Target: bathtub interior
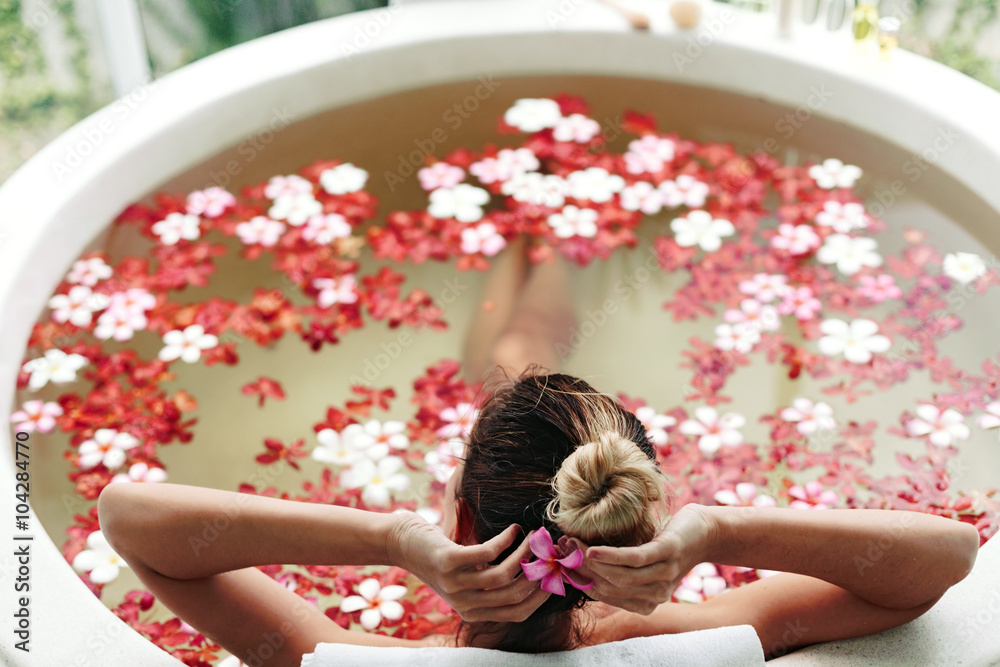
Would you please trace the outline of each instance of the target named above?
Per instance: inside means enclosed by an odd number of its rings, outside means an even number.
[[[309,118],[294,118],[271,135],[259,135],[165,180],[156,192],[184,193],[218,184],[233,192],[277,174],[291,174],[316,159],[341,159],[370,172],[366,189],[379,199],[379,219],[390,210],[422,210],[428,199],[413,173],[400,184],[388,184],[384,174],[397,171],[421,140],[440,159],[461,145],[476,150],[488,143],[505,146],[519,145],[525,135],[497,135],[496,121],[517,99],[569,93],[587,99],[591,116],[605,126],[611,152],[622,153],[635,135],[615,132],[616,120],[626,108],[655,114],[658,129],[699,142],[731,142],[740,152],[762,148],[770,137],[780,146],[774,156],[793,165],[835,157],[866,170],[857,191],[871,203],[897,179],[906,179],[905,191],[881,216],[889,228],[877,235],[881,255],[897,255],[906,245],[905,228],[921,230],[940,253],[963,251],[990,257],[1000,252],[1000,215],[933,164],[911,182],[900,167],[913,157],[898,147],[849,126],[813,115],[800,125],[787,121],[796,110],[725,92],[666,82],[616,77],[538,76],[506,78],[464,118],[452,109],[467,100],[479,81],[460,82],[409,91],[328,111]],[[160,447],[157,453],[172,482],[235,490],[254,475],[280,491],[299,493],[303,480],[316,480],[322,465],[303,458],[301,472],[286,468],[271,476],[253,458],[264,451],[262,439],[305,440],[307,451],[316,444],[311,425],[321,420],[327,408],[350,400],[349,377],[365,375],[366,363],[399,340],[401,331],[370,320],[363,330],[349,332],[317,354],[291,333],[268,348],[239,344],[240,365],[173,364],[177,377],[161,386],[169,394],[184,388],[197,400],[193,441]],[[687,271],[656,272],[567,359],[564,371],[584,377],[600,389],[645,398],[660,414],[681,405],[689,412],[702,403],[683,400],[692,373],[679,368],[692,335],[710,341],[722,315],[677,323],[662,305],[688,278]],[[885,432],[896,416],[948,388],[931,381],[927,370],[913,371],[908,381],[853,402],[821,393],[831,382],[804,375],[790,381],[785,367],[769,362],[758,352],[727,380],[723,392],[734,401],[717,407],[749,416],[743,431],[747,443],[767,443],[770,427],[753,419],[803,396],[830,404],[838,420],[878,421],[870,473],[876,477],[904,474],[895,454],[925,455],[925,441]],[[400,269],[407,275],[406,289],[422,288],[442,304],[446,330],[407,330],[413,339],[393,362],[379,372],[372,386],[397,390],[390,412],[376,412],[378,419],[412,419],[412,381],[428,366],[446,358],[458,359],[485,280],[482,271],[458,272],[453,263],[428,262]],[[76,495],[67,477],[74,467],[62,456],[70,447],[68,434],[58,431],[33,436],[33,506],[55,544],[63,545],[68,528],[95,503]],[[296,304],[308,300],[271,269],[268,257],[249,262],[239,259],[239,239],[214,237],[228,247],[208,285],[170,294],[172,299],[193,304],[217,295],[246,304],[259,287],[283,289]],[[994,290],[968,298],[955,312],[966,325],[936,344],[957,368],[976,374],[985,360],[996,359],[1000,299]],[[645,218],[640,249],[617,249],[610,259],[573,270],[577,312],[584,316],[616,296],[612,286],[641,267],[645,241],[669,229],[669,211]],[[951,494],[992,488],[1000,461],[996,432],[973,428],[950,465]],[[86,250],[105,249],[112,266],[124,256],[146,253],[152,244],[130,229],[108,228]],[[260,406],[239,388],[261,376],[279,379],[288,398]],[[143,359],[153,359],[162,345],[159,336],[146,334],[120,344],[105,340],[106,349],[135,349]],[[101,592],[110,607],[142,584],[125,570]],[[87,391],[83,383],[19,392],[14,408],[30,398],[54,399],[67,391]],[[767,490],[779,494],[783,477],[802,483],[816,477],[815,468],[799,473],[778,467]],[[417,473],[407,498],[439,498],[427,475]],[[359,274],[370,274],[386,263],[363,251]],[[865,309],[866,316],[879,320],[891,310],[887,307]],[[150,619],[166,620],[174,615],[157,604]],[[792,325],[781,331],[801,343]]]

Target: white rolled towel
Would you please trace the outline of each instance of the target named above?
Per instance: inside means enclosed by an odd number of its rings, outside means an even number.
[[[762,646],[752,625],[744,624],[682,633],[640,637],[581,648],[573,651],[539,654],[524,654],[477,648],[422,647],[418,648],[360,646],[334,643],[319,643],[313,652],[303,655],[301,667],[372,667],[377,665],[445,667],[606,667],[611,664],[632,667],[748,667],[765,664]]]

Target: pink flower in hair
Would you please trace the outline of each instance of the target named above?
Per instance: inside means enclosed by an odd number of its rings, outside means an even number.
[[[571,578],[567,571],[578,568],[583,562],[583,552],[575,548],[570,553],[569,537],[563,536],[555,545],[547,529],[543,526],[529,538],[529,545],[537,560],[530,562],[526,559],[521,560],[522,570],[530,581],[542,580],[541,588],[549,593],[565,596],[564,580],[579,590],[588,590],[593,586],[593,582],[579,583]]]

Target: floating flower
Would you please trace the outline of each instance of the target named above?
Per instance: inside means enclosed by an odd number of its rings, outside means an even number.
[[[639,210],[648,215],[654,215],[663,208],[663,197],[661,192],[651,183],[644,181],[639,181],[624,188],[620,194],[622,208],[626,210]]]
[[[788,223],[781,223],[778,228],[778,233],[771,238],[771,246],[775,248],[788,251],[792,255],[806,254],[820,245],[820,238],[810,225],[792,225]]]
[[[598,122],[581,114],[571,114],[570,116],[559,119],[554,126],[553,133],[553,138],[557,141],[567,142],[572,141],[579,143],[585,143],[589,141],[600,132],[600,126]]]
[[[409,488],[410,480],[406,475],[399,472],[403,466],[403,460],[396,456],[385,456],[376,462],[368,458],[362,459],[341,474],[341,484],[348,489],[363,488],[361,499],[367,505],[375,507],[387,507],[390,502],[390,491],[403,491]]]
[[[362,610],[360,618],[361,625],[367,630],[373,630],[381,624],[383,618],[390,620],[397,620],[403,617],[404,607],[397,601],[407,593],[406,587],[399,585],[393,585],[382,587],[376,578],[367,578],[360,582],[357,587],[358,595],[352,595],[345,598],[341,601],[340,610],[345,613],[351,613]]]
[[[832,318],[823,321],[820,326],[821,333],[827,334],[818,341],[818,348],[820,352],[829,356],[833,356],[843,353],[846,359],[853,363],[867,363],[871,358],[873,352],[881,353],[887,351],[891,344],[889,339],[882,335],[878,335],[878,326],[876,322],[866,319],[856,319],[848,323],[840,319]]]
[[[129,469],[128,473],[119,473],[112,477],[111,483],[158,483],[166,481],[167,477],[166,471],[162,468],[158,467],[151,467],[147,464],[143,462],[135,462]]]
[[[31,400],[24,403],[20,409],[12,414],[10,419],[14,424],[15,431],[31,432],[36,430],[42,433],[51,432],[55,426],[55,417],[63,415],[63,408],[56,402],[44,402],[40,400]]]
[[[746,507],[748,506],[757,507],[773,507],[777,504],[774,498],[768,495],[758,493],[755,484],[746,482],[736,484],[735,490],[724,489],[717,491],[713,497],[717,503],[722,505]]]
[[[66,282],[85,285],[91,287],[95,286],[99,280],[109,278],[113,272],[111,267],[107,265],[103,259],[99,257],[94,257],[87,259],[82,259],[75,262],[66,278]]]
[[[112,548],[101,530],[90,533],[87,537],[86,542],[88,548],[77,554],[72,563],[73,569],[80,573],[89,572],[91,581],[97,584],[106,584],[117,578],[120,567],[128,567],[128,565]]]
[[[193,324],[182,330],[172,330],[163,335],[163,341],[166,346],[159,351],[158,358],[162,361],[169,362],[179,358],[187,363],[195,363],[200,359],[202,351],[217,346],[218,338],[214,335],[205,333],[203,325]]]
[[[349,273],[335,278],[313,278],[313,286],[320,291],[317,300],[317,305],[322,308],[327,308],[338,303],[348,304],[358,302],[357,282],[354,274]]]
[[[715,326],[716,339],[714,345],[717,349],[729,351],[734,349],[742,353],[747,353],[760,341],[761,337],[759,329],[753,327],[732,325],[723,323]]]
[[[479,414],[478,410],[471,403],[463,402],[453,407],[447,407],[440,412],[439,418],[447,423],[437,430],[437,436],[444,438],[467,438]]]
[[[563,211],[548,216],[547,221],[559,238],[568,238],[575,236],[590,238],[597,234],[597,224],[598,212],[592,209],[584,208],[579,208],[573,205],[564,206]]]
[[[259,244],[266,247],[274,246],[286,228],[285,224],[265,216],[255,216],[251,220],[240,223],[236,226],[235,230],[241,241],[248,245]]]
[[[737,446],[743,442],[743,435],[738,429],[745,425],[746,421],[741,414],[734,412],[727,412],[719,417],[716,410],[709,406],[700,406],[694,412],[696,419],[688,419],[681,423],[679,428],[682,434],[699,436],[698,447],[705,456],[713,455],[721,446]]]
[[[983,429],[990,429],[1000,427],[1000,401],[993,401],[987,405],[985,409],[987,414],[980,415],[977,422],[979,427]]]
[[[53,309],[52,317],[53,321],[61,323],[68,321],[78,327],[88,327],[91,323],[93,313],[104,308],[109,304],[110,300],[106,295],[92,292],[90,288],[84,285],[76,285],[69,290],[68,294],[57,294],[51,297],[48,302],[49,307]]]
[[[824,203],[823,210],[817,214],[816,219],[817,224],[828,227],[839,233],[846,234],[856,229],[866,228],[868,224],[863,206],[857,203],[849,203],[843,204],[836,201],[828,201]]]
[[[735,229],[731,222],[725,219],[715,219],[706,211],[697,210],[689,212],[685,217],[675,218],[671,223],[671,228],[675,233],[675,240],[677,244],[683,247],[698,245],[705,251],[717,251],[721,245],[721,237],[735,234]]]
[[[558,208],[563,205],[567,188],[566,182],[557,175],[546,175],[536,172],[528,172],[526,173],[516,173],[501,186],[501,192],[506,195],[512,196],[516,201],[554,208]]]
[[[875,250],[877,243],[874,239],[863,237],[854,238],[841,234],[832,234],[826,238],[824,244],[817,253],[817,259],[822,263],[836,263],[838,270],[845,275],[850,275],[856,273],[864,266],[877,267],[882,264],[882,258]]]
[[[822,304],[815,296],[811,288],[807,286],[800,286],[784,290],[782,301],[778,304],[777,309],[780,314],[794,314],[800,320],[810,320],[822,309]]]
[[[311,191],[295,194],[284,194],[275,199],[268,211],[268,216],[273,219],[282,219],[292,226],[301,226],[310,218],[322,213],[323,206],[313,195]]]
[[[920,405],[916,410],[918,417],[907,422],[906,427],[907,433],[911,436],[918,436],[929,435],[930,442],[937,447],[945,447],[953,444],[957,440],[964,440],[970,438],[970,430],[964,422],[964,416],[955,409],[949,408],[942,411],[935,405],[926,403]]]
[[[900,298],[902,294],[898,286],[895,284],[893,276],[886,274],[882,274],[878,276],[871,276],[867,275],[859,277],[860,285],[857,290],[858,295],[869,298],[872,301],[877,303],[889,299]]]
[[[88,470],[102,463],[109,470],[114,470],[120,467],[126,460],[126,451],[134,448],[139,445],[139,440],[129,433],[107,428],[103,428],[96,431],[93,438],[85,441],[78,447],[78,464],[81,470]]]
[[[345,238],[351,235],[351,226],[343,215],[335,213],[312,216],[308,219],[302,233],[304,239],[320,244],[328,244],[339,238]]]
[[[676,599],[683,602],[699,603],[723,593],[727,586],[725,579],[719,575],[717,568],[714,564],[705,562],[697,565],[679,583],[673,594]]]
[[[425,470],[441,483],[447,483],[465,454],[465,441],[459,438],[451,438],[441,442],[435,450],[428,451],[424,457]]]
[[[231,193],[220,187],[211,187],[204,190],[191,192],[187,197],[187,204],[186,213],[193,215],[199,215],[209,218],[218,218],[228,208],[236,205],[236,199]]]
[[[477,176],[481,182],[488,184],[498,181],[507,181],[515,175],[531,172],[539,168],[540,163],[534,153],[529,148],[519,148],[515,149],[501,149],[495,157],[487,157],[480,161],[471,164],[469,169],[471,173]]]
[[[131,339],[137,330],[143,330],[149,325],[143,310],[119,308],[109,308],[98,318],[97,325],[93,331],[95,337],[105,340],[113,337],[116,341],[123,341]]]
[[[672,160],[675,154],[675,145],[672,140],[652,135],[646,135],[629,143],[628,150],[624,155],[627,172],[634,174],[638,174],[646,172],[658,172],[663,169],[664,164]]]
[[[488,222],[483,222],[474,227],[470,227],[462,230],[462,251],[468,254],[473,254],[479,252],[487,256],[493,256],[500,252],[507,244],[503,236],[498,233],[495,224]]]
[[[516,101],[513,107],[507,110],[504,115],[504,123],[522,131],[531,133],[555,126],[563,116],[558,103],[550,99],[523,98]]]
[[[78,354],[67,354],[59,349],[50,349],[45,351],[44,356],[27,361],[22,365],[22,369],[30,373],[29,386],[30,390],[38,390],[44,386],[50,381],[57,383],[71,382],[76,380],[76,371],[90,362],[87,358]]]
[[[542,581],[540,588],[552,594],[566,596],[564,581],[580,590],[588,590],[593,587],[593,582],[578,582],[567,573],[583,564],[583,552],[575,547],[571,547],[567,537],[560,538],[558,545],[553,544],[552,538],[546,527],[542,526],[529,537],[529,544],[532,552],[537,560],[530,561],[526,558],[520,560],[522,570],[529,581]]]
[[[808,398],[801,397],[793,400],[793,407],[785,408],[781,413],[781,418],[789,422],[796,422],[798,431],[804,435],[809,435],[819,430],[835,429],[836,423],[832,416],[832,408],[825,402],[814,403]]]
[[[656,445],[665,445],[668,441],[667,428],[676,424],[676,419],[671,416],[656,413],[655,409],[649,406],[643,406],[636,409],[635,414],[638,419],[642,422],[649,436]]]
[[[803,486],[797,485],[790,487],[788,491],[790,497],[795,499],[788,505],[793,509],[803,509],[807,510],[812,509],[818,510],[829,509],[829,507],[837,502],[839,498],[835,492],[831,490],[824,490],[819,481],[810,481]]]
[[[371,441],[365,442],[362,438],[358,442],[363,442],[365,447],[385,445],[394,449],[406,449],[410,443],[409,439],[405,433],[406,429],[406,423],[399,421],[391,421],[381,422],[375,419],[370,419],[363,426],[363,432]]]
[[[434,164],[428,167],[421,168],[418,172],[418,178],[424,190],[429,191],[443,187],[451,188],[461,183],[465,176],[465,171],[460,167],[441,161]]]
[[[459,184],[451,188],[440,188],[433,190],[430,194],[430,203],[427,210],[430,215],[437,218],[454,218],[461,222],[474,222],[480,220],[483,216],[482,206],[488,202],[490,195],[486,190],[467,184]]]
[[[268,183],[264,191],[265,196],[270,199],[275,200],[281,197],[298,195],[303,194],[312,194],[313,190],[313,184],[305,178],[297,175],[282,176],[278,175],[270,178]]]
[[[320,184],[329,194],[340,195],[358,191],[364,187],[368,177],[368,172],[350,163],[345,163],[323,171],[320,175],[319,180]]]
[[[853,186],[856,180],[862,176],[862,170],[854,165],[846,165],[838,159],[827,159],[820,165],[814,165],[809,168],[809,176],[813,178],[819,187],[824,189],[843,188],[848,188]]]
[[[739,281],[739,290],[746,294],[752,295],[758,301],[764,303],[768,303],[780,297],[788,291],[787,276],[780,274],[757,273],[751,279]]]
[[[320,443],[312,452],[312,458],[320,462],[338,465],[351,465],[362,459],[363,451],[356,446],[351,438],[343,438],[340,433],[330,428],[326,428],[319,431],[316,436]]]
[[[665,205],[672,208],[684,205],[690,208],[699,208],[704,206],[709,190],[708,184],[698,181],[690,175],[683,174],[678,176],[673,180],[666,180],[659,184],[658,189],[661,194]]]
[[[625,185],[624,179],[620,176],[613,174],[602,168],[596,167],[591,167],[586,169],[569,173],[566,179],[567,191],[570,196],[579,200],[589,200],[600,203],[610,201],[614,193],[621,192]]]
[[[122,312],[130,312],[142,314],[156,306],[156,300],[155,296],[143,288],[130,288],[123,292],[116,292],[110,295],[110,301],[107,307],[107,311]]]
[[[153,224],[151,228],[152,232],[157,235],[162,243],[166,245],[175,245],[182,239],[195,240],[200,237],[199,217],[195,215],[188,215],[175,212],[169,214],[163,219]]]
[[[986,273],[986,267],[982,258],[975,254],[963,252],[945,254],[942,266],[945,275],[963,284],[970,283]]]
[[[774,331],[780,328],[780,317],[777,310],[774,306],[762,304],[755,299],[749,298],[741,301],[739,310],[735,309],[727,309],[723,316],[726,322],[760,330]]]

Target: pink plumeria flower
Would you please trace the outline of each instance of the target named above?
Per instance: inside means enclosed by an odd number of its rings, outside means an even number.
[[[550,534],[543,525],[530,536],[529,543],[532,552],[538,560],[530,561],[526,558],[521,560],[521,567],[529,581],[542,581],[540,588],[552,594],[566,596],[564,581],[580,590],[588,590],[593,587],[593,582],[578,582],[567,573],[583,564],[583,552],[571,546],[567,536],[560,538],[558,545],[554,545]]]
[[[570,116],[560,118],[555,125],[553,129],[553,138],[557,141],[567,142],[572,141],[579,143],[586,143],[600,132],[600,126],[598,122],[581,114],[571,114]]]
[[[837,422],[832,418],[833,409],[825,402],[814,403],[808,398],[801,397],[795,399],[792,406],[781,411],[781,418],[786,421],[797,423],[796,429],[803,435],[809,435],[820,430],[827,430],[835,428]]]
[[[763,303],[768,303],[780,297],[790,289],[787,283],[787,276],[780,274],[757,273],[751,279],[739,281],[739,290],[744,293],[754,296],[755,299]]]
[[[195,363],[200,359],[202,351],[216,347],[219,343],[217,336],[205,333],[203,325],[193,324],[182,330],[170,330],[162,338],[165,345],[159,352],[158,357],[161,361],[169,362],[179,358],[187,363]]]
[[[130,466],[128,473],[119,473],[114,476],[111,481],[113,483],[155,483],[164,482],[167,478],[166,472],[163,468],[155,467],[149,467],[145,462],[138,462]]]
[[[682,434],[699,436],[698,447],[705,456],[711,456],[722,446],[737,446],[743,442],[743,435],[738,429],[745,425],[746,420],[741,414],[733,412],[727,412],[720,417],[715,409],[709,406],[700,406],[694,412],[696,419],[689,419],[682,422],[679,428]]]
[[[951,408],[941,411],[936,405],[924,403],[920,405],[916,410],[918,417],[909,421],[906,425],[906,430],[910,436],[918,436],[929,435],[930,442],[937,447],[945,447],[951,445],[957,440],[964,440],[970,438],[970,430],[964,422],[964,416],[956,410]]]
[[[745,354],[751,351],[761,338],[759,328],[722,323],[715,327],[716,340],[713,345],[718,349],[725,351],[735,350]]]
[[[762,304],[755,299],[749,298],[741,300],[740,309],[729,309],[725,311],[723,318],[729,323],[757,329],[757,330],[774,331],[780,328],[780,318],[777,310],[774,306]]]
[[[67,294],[56,294],[49,299],[48,306],[53,309],[52,316],[53,321],[61,323],[68,321],[79,328],[88,327],[91,323],[93,313],[106,307],[110,303],[110,299],[106,295],[92,292],[89,286],[82,285],[74,285]]]
[[[671,416],[656,413],[655,409],[650,406],[643,406],[635,410],[636,417],[642,422],[646,429],[647,433],[656,445],[665,445],[668,441],[668,435],[665,429],[676,424],[676,419]]]
[[[462,182],[465,177],[465,171],[460,167],[442,161],[421,169],[418,172],[418,178],[423,189],[427,191],[431,191],[440,187],[445,187],[450,188]]]
[[[274,246],[286,228],[285,224],[265,216],[255,216],[251,220],[237,224],[235,231],[243,243],[249,245],[259,244],[266,247]]]
[[[993,401],[987,405],[985,409],[987,413],[979,416],[978,421],[978,426],[983,429],[990,429],[1000,427],[1000,401]]]
[[[496,157],[489,157],[471,164],[469,170],[482,182],[487,184],[499,181],[506,181],[517,175],[523,175],[529,172],[533,172],[540,167],[540,162],[532,151],[526,147],[516,149],[503,149],[499,151]]]
[[[705,183],[698,181],[692,176],[684,174],[678,176],[673,180],[668,180],[661,183],[658,189],[662,196],[665,205],[672,208],[684,205],[690,208],[701,208],[705,203],[710,187]]]
[[[454,407],[448,407],[440,412],[439,417],[447,423],[437,430],[437,435],[443,438],[468,438],[479,412],[471,403],[463,402]]]
[[[639,210],[648,215],[656,214],[663,208],[663,194],[653,184],[646,181],[639,181],[631,185],[625,187],[620,194],[622,208],[626,210]]]
[[[81,470],[88,470],[102,463],[109,471],[119,468],[126,460],[126,451],[133,449],[138,446],[139,440],[129,433],[107,428],[103,428],[96,431],[93,438],[85,441],[78,448],[78,464]]]
[[[343,215],[336,213],[312,216],[307,221],[302,233],[304,239],[320,244],[328,244],[339,238],[345,238],[351,235],[351,226]]]
[[[722,505],[744,507],[773,507],[777,505],[776,500],[769,495],[758,493],[755,485],[748,482],[743,482],[736,485],[735,490],[723,489],[716,492],[713,496],[716,502]]]
[[[462,251],[468,254],[473,254],[480,252],[486,256],[493,256],[500,252],[508,244],[503,236],[497,232],[496,226],[490,222],[484,222],[462,230],[461,239]]]
[[[271,177],[265,189],[264,193],[267,198],[274,200],[280,197],[309,193],[313,193],[313,183],[298,175],[280,176]]]
[[[424,458],[425,470],[439,482],[443,484],[447,482],[454,473],[458,464],[465,455],[465,441],[459,438],[451,438],[440,443],[437,448],[426,453]]]
[[[117,292],[110,295],[110,301],[107,307],[108,311],[117,311],[143,313],[148,310],[152,309],[156,304],[156,297],[145,289],[141,288],[131,288],[123,292]]]
[[[792,509],[814,509],[818,510],[829,509],[830,505],[835,504],[839,499],[836,493],[831,490],[824,490],[820,482],[814,480],[807,483],[803,486],[797,485],[790,487],[788,492],[791,497],[796,499],[789,504]]]
[[[899,287],[895,284],[893,276],[888,274],[883,274],[876,276],[865,275],[860,277],[860,285],[857,290],[857,293],[868,298],[874,302],[881,302],[887,299],[891,299],[900,298],[902,293]]]
[[[200,236],[199,217],[194,215],[187,215],[175,212],[167,215],[167,217],[153,224],[150,230],[158,236],[163,245],[176,245],[181,239],[190,240],[197,240]]]
[[[317,305],[322,308],[326,308],[338,303],[348,304],[357,302],[358,298],[357,284],[354,274],[349,273],[336,278],[315,278],[312,285],[320,290],[317,300]]]
[[[109,278],[113,272],[111,267],[107,265],[103,259],[99,257],[95,257],[87,259],[82,259],[74,262],[72,269],[66,278],[66,282],[85,285],[91,287],[95,286],[99,280]]]
[[[98,318],[97,325],[93,331],[95,337],[105,340],[113,337],[116,341],[123,341],[131,339],[137,330],[144,330],[149,323],[142,310],[108,309]]]
[[[675,145],[672,140],[649,134],[644,136],[629,143],[628,150],[624,155],[627,172],[635,174],[646,172],[659,172],[666,162],[673,160],[675,153]]]
[[[816,298],[811,288],[807,286],[798,286],[800,287],[789,288],[783,293],[783,297],[777,308],[780,314],[793,314],[800,320],[810,320],[823,308],[820,300]]]
[[[63,415],[63,410],[59,404],[54,402],[46,402],[39,400],[31,400],[24,403],[20,409],[12,414],[10,419],[14,424],[15,431],[31,432],[36,430],[43,433],[51,432],[55,426],[55,417]]]
[[[187,197],[187,206],[186,213],[194,215],[201,215],[208,218],[217,218],[228,208],[236,204],[236,199],[231,193],[220,187],[211,187],[204,190],[191,192]]]
[[[719,575],[717,568],[714,564],[705,562],[697,565],[679,583],[673,594],[674,598],[684,602],[699,603],[716,596],[726,590],[727,586],[725,579]]]
[[[357,587],[358,595],[348,596],[341,601],[340,610],[345,613],[351,613],[362,610],[360,618],[361,625],[367,630],[372,630],[379,626],[384,618],[390,620],[397,620],[403,617],[404,607],[397,601],[407,593],[406,587],[399,585],[382,586],[376,578],[367,578],[359,583]]]
[[[836,232],[845,234],[855,229],[866,228],[868,224],[863,206],[857,203],[848,203],[844,204],[834,201],[826,201],[822,211],[817,214],[816,222],[821,225],[833,228]]]
[[[788,223],[781,223],[778,228],[778,234],[771,238],[771,246],[778,249],[785,250],[794,255],[804,254],[819,246],[822,241],[810,225],[792,225]]]

